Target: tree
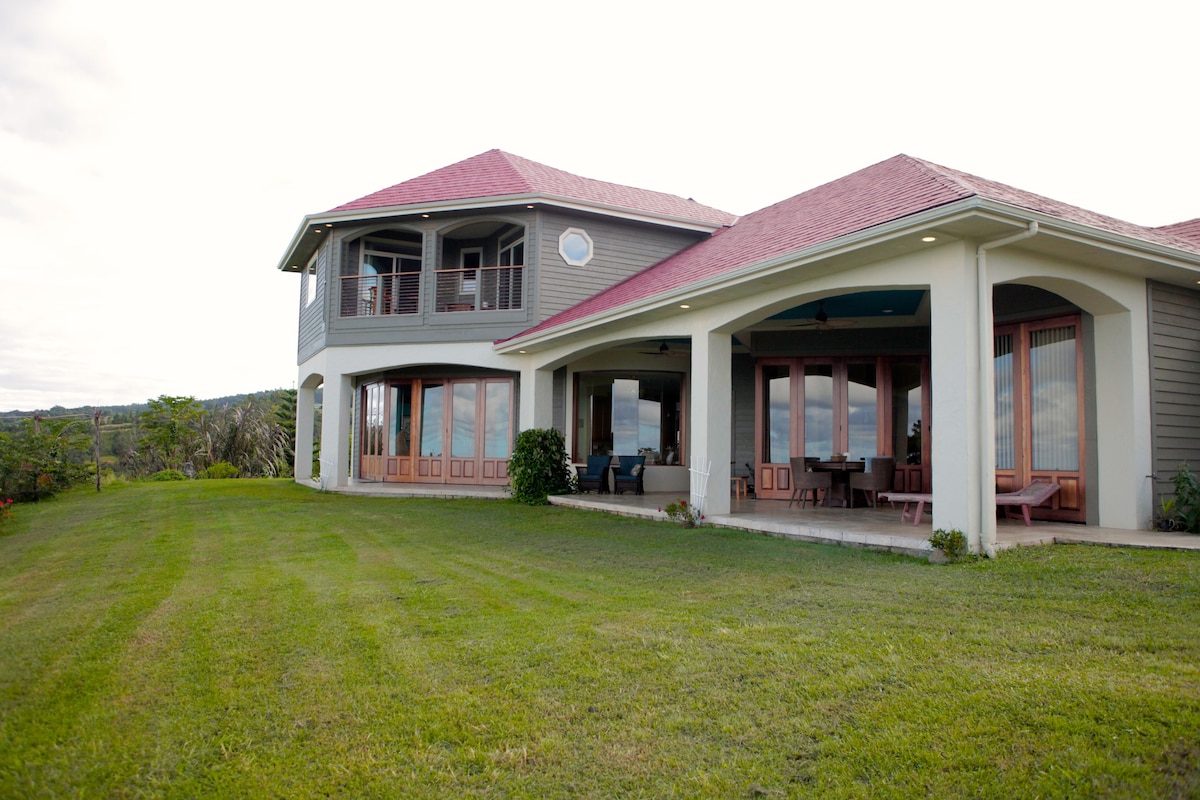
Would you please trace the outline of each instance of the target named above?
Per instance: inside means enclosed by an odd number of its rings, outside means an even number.
[[[49,497],[72,486],[86,481],[92,475],[91,460],[93,442],[88,423],[81,420],[51,420],[23,419],[23,430],[17,433],[0,433],[0,499],[11,498],[19,502],[35,501]]]
[[[156,399],[149,400],[149,409],[141,413],[142,429],[143,465],[152,472],[162,469],[183,469],[186,463],[192,463],[199,452],[200,428],[203,412],[202,406],[193,396],[181,397],[161,395]]]

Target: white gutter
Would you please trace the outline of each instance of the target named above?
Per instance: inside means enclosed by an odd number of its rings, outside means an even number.
[[[978,418],[981,494],[980,523],[980,549],[989,558],[995,558],[995,424],[994,377],[992,363],[994,356],[994,323],[992,309],[992,294],[987,271],[987,251],[1008,245],[1037,235],[1039,231],[1038,221],[1030,221],[1025,231],[979,244],[976,251],[978,279],[979,345],[979,391]]]

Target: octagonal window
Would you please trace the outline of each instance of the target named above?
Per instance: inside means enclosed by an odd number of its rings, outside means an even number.
[[[592,259],[594,252],[593,241],[584,230],[576,228],[568,228],[559,236],[559,253],[567,264],[574,266],[584,266]]]

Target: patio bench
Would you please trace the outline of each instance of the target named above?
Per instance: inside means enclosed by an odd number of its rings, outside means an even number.
[[[923,516],[925,504],[933,501],[932,493],[910,493],[888,492],[878,494],[878,500],[894,503],[899,502],[904,502],[901,518],[902,522],[906,521],[909,515],[909,505],[916,502],[916,508],[912,514],[914,527],[919,525]]]
[[[1060,485],[1056,483],[1035,481],[1017,492],[996,494],[996,505],[1004,507],[1006,519],[1011,517],[1012,506],[1020,506],[1025,526],[1031,526],[1030,509],[1043,503],[1059,491]]]

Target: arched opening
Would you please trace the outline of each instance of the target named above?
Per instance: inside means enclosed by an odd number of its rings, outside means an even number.
[[[523,308],[524,302],[525,229],[523,225],[497,220],[479,220],[442,233],[436,274],[435,309],[436,313],[501,311]]]
[[[1056,482],[1061,488],[1048,504],[1033,511],[1037,518],[1081,522],[1086,518],[1087,428],[1085,352],[1088,348],[1084,312],[1064,297],[1032,285],[1008,284],[996,286],[993,293],[994,330],[995,474],[997,492],[1017,491],[1034,481]]]
[[[423,237],[420,232],[388,228],[374,231],[345,243],[342,264],[340,316],[345,317],[412,315],[420,312]]]

